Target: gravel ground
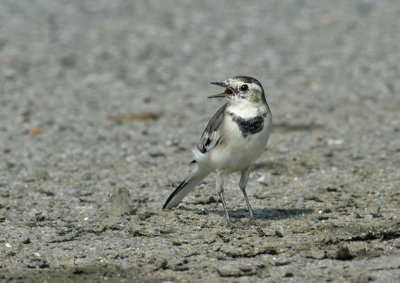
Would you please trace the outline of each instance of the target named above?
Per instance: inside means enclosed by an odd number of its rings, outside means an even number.
[[[400,2],[396,0],[368,1],[320,1],[316,0],[280,1],[101,1],[1,0],[0,16],[0,281],[87,281],[158,282],[162,281],[311,282],[387,282],[400,281],[400,32]],[[190,170],[191,152],[209,119],[224,102],[205,98],[219,90],[207,82],[225,79],[233,75],[251,75],[263,83],[273,115],[273,129],[267,149],[255,166],[247,190],[256,215],[255,225],[249,225],[245,203],[238,187],[239,174],[227,179],[226,199],[234,221],[244,227],[232,229],[227,226],[214,186],[214,176],[209,177],[174,210],[162,211],[162,203]]]

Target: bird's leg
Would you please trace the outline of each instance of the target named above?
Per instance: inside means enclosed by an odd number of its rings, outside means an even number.
[[[253,221],[253,212],[248,199],[247,194],[245,189],[246,189],[247,184],[250,172],[250,168],[248,168],[244,171],[243,171],[240,179],[239,186],[244,196],[246,203],[247,207],[249,211],[251,221]]]
[[[216,190],[217,188],[218,193],[222,203],[225,213],[227,221],[230,227],[232,224],[229,215],[224,197],[224,191],[223,184],[224,186],[224,181],[223,177],[221,173],[217,173]]]

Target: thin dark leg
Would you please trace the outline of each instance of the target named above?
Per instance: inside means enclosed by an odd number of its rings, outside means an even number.
[[[239,184],[239,186],[244,196],[248,210],[250,215],[250,219],[253,220],[253,212],[247,196],[246,189],[247,184],[250,172],[250,168],[248,168],[248,169],[242,172],[241,178]]]
[[[243,189],[242,190],[246,203],[250,216],[250,218],[252,221],[254,217],[253,216],[253,212],[247,196],[247,194],[245,190],[245,188]]]
[[[217,176],[216,188],[218,192],[220,198],[224,209],[227,221],[230,227],[231,226],[232,226],[231,220],[229,216],[229,212],[228,212],[223,192],[224,192],[223,184],[224,184],[223,176],[219,173]]]

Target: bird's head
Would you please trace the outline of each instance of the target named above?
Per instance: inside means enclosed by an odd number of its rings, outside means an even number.
[[[246,101],[254,103],[266,102],[263,88],[261,84],[258,80],[251,77],[245,76],[236,76],[227,79],[222,82],[211,82],[211,83],[225,88],[225,91],[219,94],[215,95],[209,96],[209,98],[225,98],[231,101],[235,101],[239,102],[242,101]]]

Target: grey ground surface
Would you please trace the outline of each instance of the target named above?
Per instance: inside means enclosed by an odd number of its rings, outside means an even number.
[[[179,1],[104,1],[2,0],[0,6],[0,281],[90,281],[99,280],[156,282],[161,281],[233,281],[241,282],[282,281],[387,282],[400,280],[400,5],[399,1]],[[254,76],[263,83],[273,115],[273,129],[267,149],[257,162],[248,185],[248,194],[256,215],[255,225],[249,225],[244,201],[238,186],[239,175],[233,174],[226,183],[226,199],[234,221],[244,228],[228,229],[214,186],[214,176],[210,176],[173,211],[161,211],[164,201],[190,170],[191,152],[209,119],[224,102],[205,98],[220,89],[207,83],[238,74]],[[151,113],[159,118],[141,121],[135,114]]]

